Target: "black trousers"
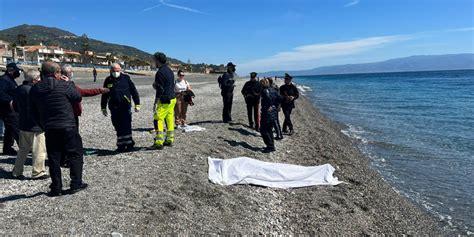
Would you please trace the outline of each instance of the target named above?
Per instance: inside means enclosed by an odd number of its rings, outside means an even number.
[[[0,119],[2,119],[4,123],[4,128],[5,128],[4,132],[3,147],[3,152],[14,149],[13,148],[14,142],[16,141],[18,145],[19,139],[19,114],[15,112],[9,112],[7,113],[3,113],[0,115]]]
[[[266,120],[263,116],[262,118],[260,130],[261,135],[267,148],[275,148],[274,143],[273,130],[272,130],[274,123],[274,121],[272,120]]]
[[[116,108],[110,108],[111,116],[112,123],[116,131],[117,137],[117,147],[134,146],[135,142],[133,141],[132,134],[132,121],[131,106],[128,104],[123,104]]]
[[[281,139],[282,138],[283,138],[281,127],[279,121],[278,115],[277,113],[276,119],[274,120],[273,127],[274,131],[275,129],[276,137]]]
[[[82,184],[83,160],[83,147],[82,140],[76,128],[68,128],[66,129],[59,129],[49,130],[45,132],[46,144],[48,159],[48,163],[52,184],[50,185],[51,191],[58,192],[62,190],[62,183],[60,163],[62,157],[64,153],[69,163],[71,181],[70,186],[71,189],[78,189]]]
[[[258,100],[256,101],[248,101],[246,102],[247,112],[249,124],[250,127],[253,127],[255,120],[255,129],[257,129],[258,130],[260,126],[260,115],[259,106],[259,102]]]
[[[291,119],[291,113],[293,109],[292,107],[282,107],[282,108],[284,115],[285,118],[283,124],[283,131],[288,131],[288,129],[293,130],[293,125]]]
[[[232,109],[233,97],[233,93],[222,93],[223,101],[223,113],[222,111],[223,122],[228,122],[232,121],[231,111]]]

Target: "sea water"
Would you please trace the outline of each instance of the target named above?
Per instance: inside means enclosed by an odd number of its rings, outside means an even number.
[[[325,115],[338,122],[346,125],[342,132],[357,141],[359,149],[369,157],[372,164],[399,193],[407,197],[432,214],[443,223],[446,228],[462,233],[470,233],[474,232],[474,87],[474,70],[463,70],[459,71],[445,71],[331,75],[323,76],[302,76],[294,78],[301,91],[308,96]]]

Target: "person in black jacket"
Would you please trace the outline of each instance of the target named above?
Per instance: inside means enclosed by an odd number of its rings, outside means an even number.
[[[282,140],[283,138],[281,127],[279,121],[279,113],[281,109],[280,106],[278,106],[276,119],[274,120],[274,124],[273,128],[276,134],[275,140]],[[274,90],[278,93],[279,93],[279,88],[273,80],[273,79],[269,77],[268,79],[270,84],[270,88]]]
[[[58,196],[62,194],[72,194],[84,189],[88,186],[82,179],[83,165],[83,146],[81,137],[77,128],[72,104],[82,101],[81,96],[73,84],[61,80],[61,73],[60,66],[53,62],[49,61],[43,63],[41,69],[42,76],[41,81],[37,83],[30,89],[29,100],[29,104],[32,116],[34,120],[45,132],[46,144],[49,170],[52,181],[50,188],[49,196]],[[62,183],[60,162],[63,152],[69,160],[70,170],[70,189],[66,191],[62,191]]]
[[[18,126],[19,120],[18,113],[12,109],[13,102],[14,92],[17,86],[15,79],[21,76],[21,69],[17,67],[16,63],[8,63],[7,66],[7,70],[5,74],[0,78],[0,119],[3,120],[5,129],[3,143],[3,155],[17,155],[17,152],[13,149],[14,141],[18,144],[19,138],[19,131]]]
[[[102,112],[104,116],[108,116],[107,109],[107,104],[111,113],[111,117],[112,123],[116,131],[117,139],[117,152],[134,151],[134,147],[135,143],[132,136],[132,114],[131,116],[132,98],[135,105],[135,112],[140,112],[140,101],[138,92],[134,84],[128,75],[120,72],[121,68],[119,64],[115,63],[111,65],[110,72],[111,74],[104,81],[103,87],[109,89],[109,93],[102,94],[101,105]]]
[[[153,85],[156,91],[155,101],[156,107],[154,114],[154,123],[156,134],[152,148],[161,150],[165,146],[172,146],[174,139],[175,115],[174,117],[176,101],[174,74],[167,64],[167,58],[165,54],[160,52],[154,53],[154,60],[158,69]],[[164,127],[165,121],[167,126],[166,135],[165,139]]]
[[[294,128],[291,119],[291,113],[292,111],[295,107],[295,100],[298,99],[299,95],[298,89],[296,87],[292,82],[292,78],[289,74],[285,73],[285,78],[284,76],[285,84],[280,87],[280,93],[283,98],[282,104],[281,104],[283,112],[285,117],[283,125],[283,131],[284,133],[288,133],[288,135],[290,135],[294,134]],[[288,131],[289,128],[289,133]]]
[[[249,122],[249,127],[254,128],[258,132],[260,128],[260,113],[259,109],[260,99],[261,88],[258,80],[257,79],[257,73],[253,71],[250,75],[250,80],[245,83],[241,91],[244,97],[247,109],[248,120]],[[253,117],[255,121],[255,128],[254,124]],[[253,116],[251,115],[253,111]]]
[[[277,116],[279,115],[277,110],[279,105],[280,105],[281,97],[277,91],[270,88],[270,84],[268,79],[264,79],[260,81],[260,83],[263,90],[261,94],[261,123],[260,132],[266,146],[262,152],[267,153],[275,151],[273,132],[272,129]]]
[[[231,110],[232,110],[233,96],[233,92],[235,85],[235,81],[234,76],[235,78],[236,65],[235,65],[231,62],[230,61],[227,65],[227,72],[226,72],[221,76],[218,79],[219,86],[221,90],[221,95],[223,98],[223,112],[222,114],[224,123],[228,123],[232,121]]]
[[[45,164],[46,154],[46,148],[44,132],[36,123],[30,113],[28,102],[29,92],[33,85],[40,81],[40,72],[37,70],[31,69],[26,71],[24,75],[25,79],[22,84],[15,89],[15,94],[13,106],[15,111],[19,113],[19,128],[20,132],[19,137],[19,148],[17,158],[12,173],[13,177],[19,179],[24,179],[23,172],[25,160],[26,160],[29,152],[32,152],[32,179],[45,179],[50,177],[46,173]]]

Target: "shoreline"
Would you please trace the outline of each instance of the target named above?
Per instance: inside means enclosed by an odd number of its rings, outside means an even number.
[[[245,106],[239,91],[247,78],[239,78],[234,92],[233,125],[220,123],[222,104],[216,81],[217,75],[189,75],[188,79],[196,93],[195,106],[188,108],[188,123],[207,128],[205,132],[187,133],[177,132],[175,146],[161,151],[143,151],[112,155],[109,151],[114,149],[115,135],[109,119],[99,114],[100,97],[84,98],[84,113],[80,120],[80,126],[85,148],[99,150],[99,155],[85,156],[84,180],[91,185],[88,189],[75,195],[51,198],[36,193],[46,192],[50,181],[23,181],[0,179],[0,185],[7,188],[0,190],[0,209],[5,214],[0,217],[0,222],[5,223],[0,229],[0,234],[29,234],[38,233],[61,234],[110,234],[114,232],[125,234],[182,233],[208,234],[212,233],[269,234],[320,234],[324,235],[357,234],[391,234],[446,235],[446,231],[427,213],[396,192],[370,164],[369,160],[354,146],[354,142],[341,132],[341,125],[324,116],[306,95],[299,98],[293,114],[296,134],[276,142],[277,153],[262,154],[259,149],[264,146],[260,134],[246,127],[247,121]],[[287,190],[241,185],[223,187],[210,183],[207,178],[207,160],[208,156],[216,158],[228,158],[246,156],[265,161],[305,165],[318,165],[329,163],[336,168],[335,176],[347,183],[336,186],[318,186]],[[147,132],[151,126],[151,108],[154,94],[151,85],[152,78],[142,77],[134,80],[140,93],[143,108],[139,114],[133,114],[133,135],[138,147],[151,145],[152,136]],[[14,158],[0,156],[0,169],[2,178],[11,168]],[[95,84],[79,77],[75,82],[85,88],[102,85],[103,77]],[[25,166],[25,175],[30,176],[31,166]],[[69,172],[63,168],[63,176],[66,181]],[[38,201],[45,206],[37,208]],[[27,223],[29,228],[22,228]]]

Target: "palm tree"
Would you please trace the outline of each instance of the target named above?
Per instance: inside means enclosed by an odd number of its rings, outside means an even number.
[[[16,49],[17,45],[14,41],[13,43],[11,43],[10,42],[9,47],[12,53],[13,62],[16,62]]]
[[[23,34],[18,34],[17,37],[17,41],[20,46],[25,46],[27,43],[27,36]]]
[[[123,60],[124,64],[124,70],[128,69],[127,68],[127,63],[132,59],[127,55],[122,55],[121,58]]]

